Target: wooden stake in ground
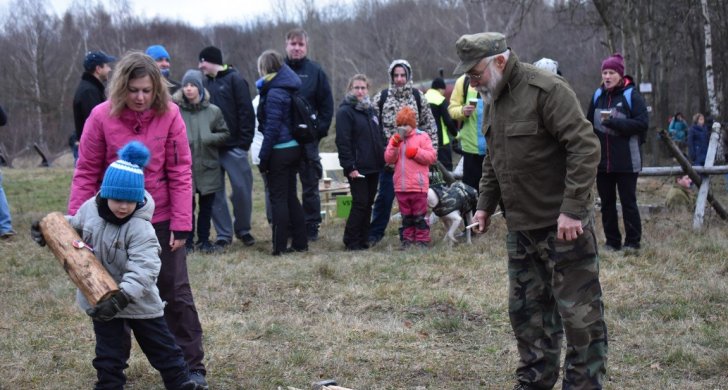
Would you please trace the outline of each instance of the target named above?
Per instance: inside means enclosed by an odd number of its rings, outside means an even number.
[[[57,211],[49,214],[40,221],[40,229],[47,244],[72,281],[79,289],[90,304],[94,306],[100,301],[107,298],[112,294],[119,291],[119,287],[107,271],[97,259],[90,248],[84,244],[81,238],[62,214]]]

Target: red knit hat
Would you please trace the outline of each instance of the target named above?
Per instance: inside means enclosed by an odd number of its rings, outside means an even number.
[[[606,58],[602,63],[601,70],[609,69],[613,70],[621,76],[619,77],[624,77],[624,70],[625,68],[624,63],[624,59],[620,53],[615,53],[611,56]]]
[[[409,106],[404,106],[398,113],[396,116],[396,126],[408,125],[414,128],[417,128],[417,123],[415,113]]]

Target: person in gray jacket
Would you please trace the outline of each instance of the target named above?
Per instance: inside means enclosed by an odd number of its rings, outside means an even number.
[[[192,201],[193,219],[193,232],[187,237],[186,248],[187,252],[197,249],[205,253],[213,253],[219,251],[220,247],[210,242],[211,215],[214,201],[217,193],[223,189],[224,185],[223,177],[218,174],[221,167],[219,160],[219,147],[223,145],[229,136],[229,131],[220,108],[210,102],[209,94],[203,86],[203,76],[201,72],[195,69],[190,69],[185,74],[182,80],[181,87],[173,96],[173,100],[180,108],[180,112],[185,123],[192,156],[192,167],[194,191],[198,196],[199,208],[196,227],[194,211],[196,204],[194,197]],[[198,239],[196,246],[192,243],[196,231]]]
[[[96,388],[123,388],[126,381],[124,372],[130,352],[131,342],[126,327],[131,328],[138,343],[154,368],[159,371],[167,389],[204,389],[192,379],[182,352],[168,328],[164,318],[164,304],[160,297],[156,282],[161,266],[159,254],[161,249],[151,220],[155,206],[153,198],[144,188],[143,168],[149,160],[149,150],[139,141],[132,141],[119,151],[120,158],[107,168],[98,194],[84,203],[75,215],[66,217],[72,226],[81,233],[84,245],[92,251],[119,286],[118,292],[92,306],[79,290],[76,299],[78,306],[92,318],[96,342],[96,356],[93,360],[93,365],[97,372]],[[31,236],[42,246],[46,244],[38,226],[38,222],[33,222]]]

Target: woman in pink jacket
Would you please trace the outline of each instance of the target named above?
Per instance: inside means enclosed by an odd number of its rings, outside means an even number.
[[[177,105],[172,102],[158,67],[152,58],[140,52],[129,52],[117,63],[109,87],[109,100],[96,106],[85,123],[79,147],[79,158],[74,172],[68,208],[69,214],[74,215],[82,204],[97,193],[106,168],[116,159],[117,151],[132,140],[140,141],[151,151],[150,161],[144,170],[145,188],[152,196],[156,205],[152,220],[162,250],[161,257],[162,264],[157,283],[161,298],[167,302],[164,315],[177,343],[182,349],[193,378],[200,383],[205,382],[205,368],[203,364],[202,332],[189,283],[184,246],[192,224],[192,197],[191,154],[184,124]]]
[[[425,215],[427,211],[427,194],[429,187],[429,166],[435,163],[438,153],[434,150],[430,137],[424,132],[416,128],[417,123],[415,113],[409,106],[405,106],[398,113],[396,117],[396,125],[401,127],[402,131],[394,134],[390,139],[384,157],[386,163],[395,165],[394,176],[394,190],[402,218],[403,229],[401,236],[403,250],[414,244],[426,248],[430,240],[429,227],[425,219]]]

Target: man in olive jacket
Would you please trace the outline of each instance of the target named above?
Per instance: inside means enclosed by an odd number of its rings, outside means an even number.
[[[477,88],[488,104],[484,112],[485,136],[489,144],[484,160],[476,218],[481,232],[487,229],[490,218],[502,198],[506,210],[509,289],[509,314],[520,357],[517,372],[517,389],[551,389],[558,380],[562,337],[565,333],[567,342],[563,386],[570,389],[601,389],[606,369],[607,335],[599,277],[598,256],[594,231],[592,189],[600,156],[599,144],[590,124],[584,116],[575,94],[564,79],[528,64],[519,62],[517,57],[506,45],[505,37],[497,32],[461,36],[455,45],[461,61],[455,70],[456,74],[467,72],[472,86]]]

